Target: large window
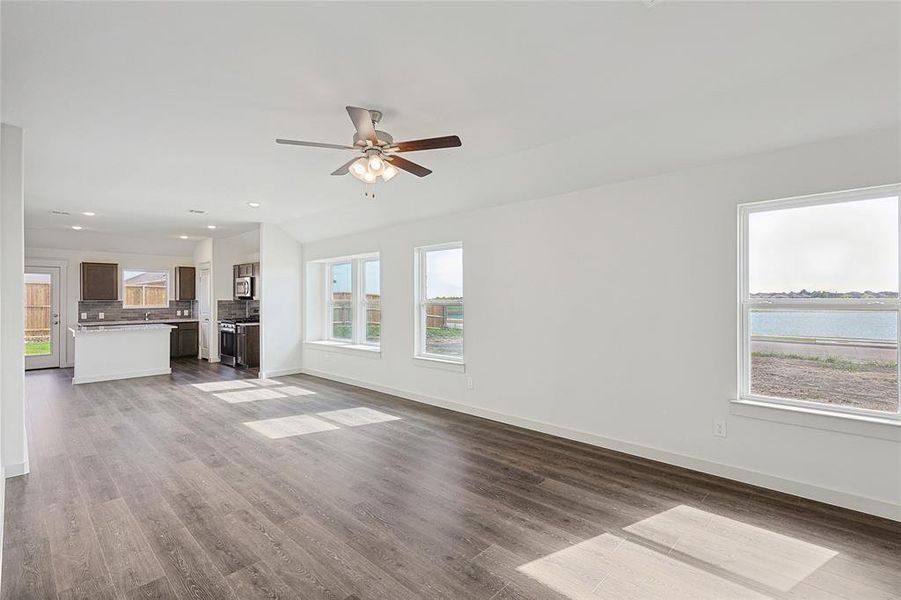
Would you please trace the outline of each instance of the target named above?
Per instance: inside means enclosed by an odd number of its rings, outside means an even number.
[[[341,259],[325,264],[326,286],[326,336],[328,340],[353,344],[379,345],[381,325],[380,296],[380,264],[377,256],[368,256],[363,258]]]
[[[127,308],[159,308],[168,307],[168,271],[152,271],[132,269],[124,269],[123,274],[123,305]]]
[[[460,243],[418,248],[416,252],[416,259],[418,272],[417,287],[418,295],[416,352],[418,356],[463,362],[464,303],[463,298],[463,249]]]
[[[741,228],[741,397],[801,406],[824,405],[840,412],[861,412],[899,417],[899,205],[897,185],[863,190],[744,205],[740,208]]]

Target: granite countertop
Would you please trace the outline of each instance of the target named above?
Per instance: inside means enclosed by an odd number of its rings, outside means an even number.
[[[92,327],[79,327],[78,329],[70,328],[68,329],[75,336],[86,334],[97,334],[107,332],[136,331],[141,330],[172,330],[174,326],[161,323],[144,323],[137,325],[108,325]]]
[[[110,326],[129,326],[153,324],[181,323],[186,322],[199,322],[198,318],[177,318],[168,319],[155,319],[145,320],[141,319],[135,320],[121,320],[117,321],[109,320],[83,321],[79,321],[78,326],[83,327]]]

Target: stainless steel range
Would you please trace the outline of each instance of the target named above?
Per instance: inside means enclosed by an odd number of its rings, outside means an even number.
[[[254,358],[259,353],[254,351],[257,347],[259,321],[258,317],[249,317],[247,318],[227,319],[219,321],[219,350],[221,363],[231,366],[242,366],[255,367],[258,361]]]

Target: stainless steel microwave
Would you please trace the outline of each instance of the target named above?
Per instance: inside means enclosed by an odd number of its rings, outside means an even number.
[[[253,277],[245,276],[234,278],[234,297],[240,299],[249,299],[253,297]]]

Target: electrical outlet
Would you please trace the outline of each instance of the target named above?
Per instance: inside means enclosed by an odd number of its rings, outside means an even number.
[[[727,429],[726,420],[718,419],[713,421],[713,432],[714,436],[723,438],[727,438]]]
[[[176,316],[181,316],[181,310],[177,310],[176,312]]]
[[[466,379],[466,388],[470,390],[474,388],[474,384],[473,379],[471,376],[467,376]]]
[[[99,312],[98,314],[98,318],[102,320],[103,318],[104,320],[105,316],[104,312]]]
[[[87,318],[87,314],[86,312],[82,312],[81,315],[81,320],[86,320]]]

